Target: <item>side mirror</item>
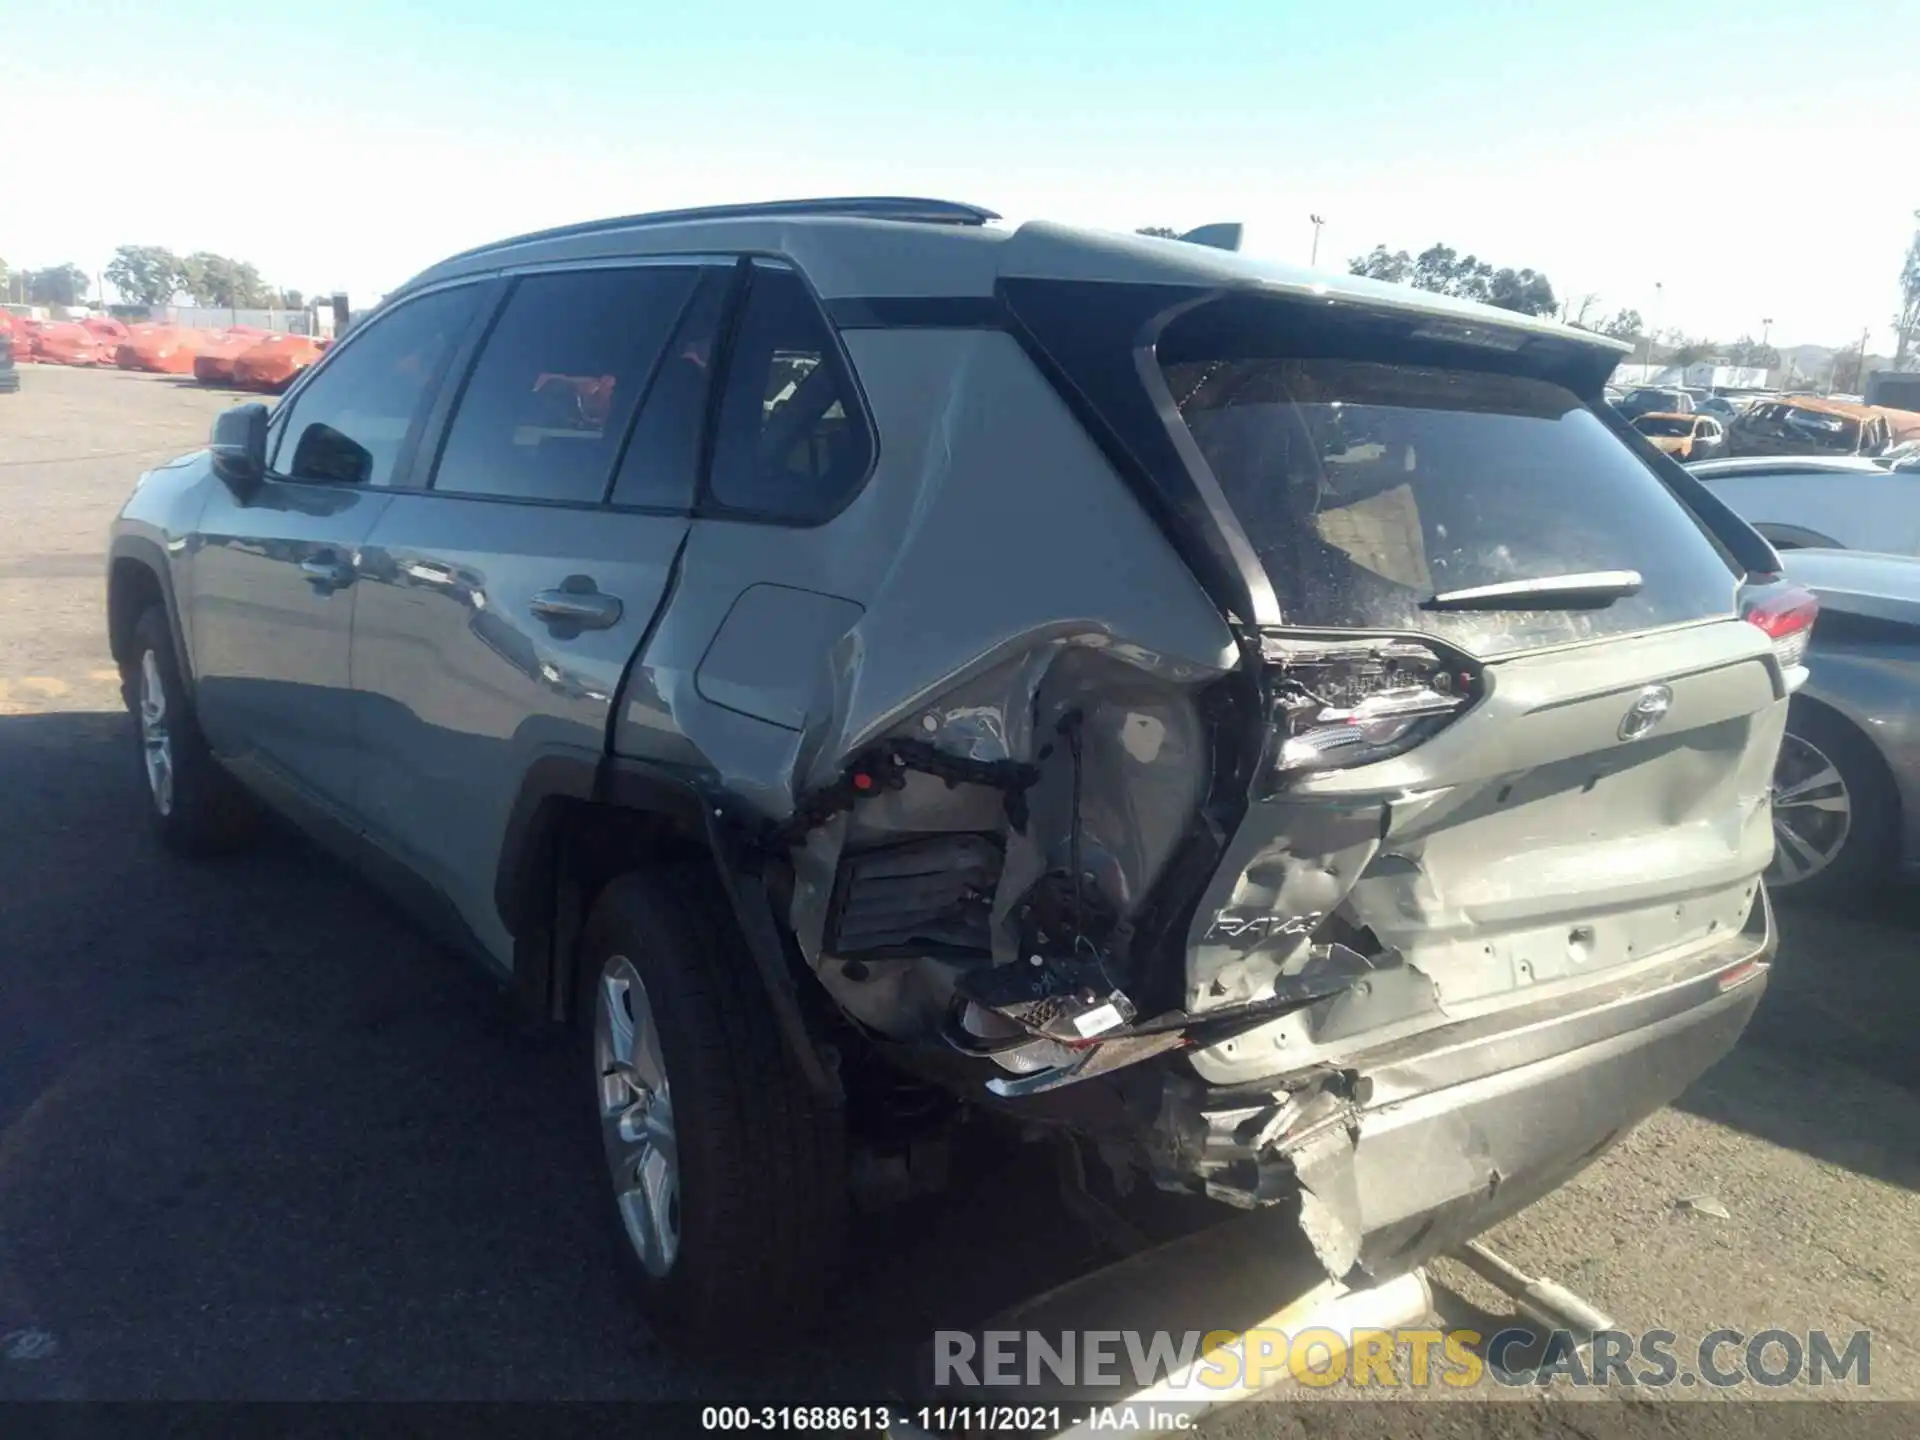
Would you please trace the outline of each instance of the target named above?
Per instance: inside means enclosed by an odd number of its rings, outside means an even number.
[[[211,463],[215,474],[241,499],[246,499],[258,488],[266,473],[266,435],[269,416],[268,406],[260,403],[249,403],[230,408],[216,417],[211,434]]]

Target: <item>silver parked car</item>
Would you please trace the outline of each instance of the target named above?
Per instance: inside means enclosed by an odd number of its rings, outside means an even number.
[[[1808,457],[1774,456],[1713,459],[1688,466],[1690,473],[1781,550],[1801,548],[1842,548],[1920,556],[1920,458]]]
[[[1602,402],[1622,347],[1591,334],[1398,286],[1270,266],[1198,244],[1025,224],[943,201],[840,199],[630,217],[516,238],[450,258],[401,288],[268,407],[244,404],[218,418],[211,447],[146,474],[113,527],[107,612],[159,838],[186,853],[243,845],[259,800],[325,835],[487,965],[532,1011],[576,1026],[578,1119],[638,1294],[672,1337],[729,1337],[815,1301],[844,1243],[848,1147],[916,1154],[959,1107],[1027,1122],[1099,1157],[1115,1177],[1298,1219],[1332,1276],[1397,1274],[1555,1188],[1729,1049],[1758,1000],[1776,940],[1761,878],[1774,850],[1767,796],[1813,610],[1763,541]]]
[[[1920,560],[1862,552],[1801,549],[1785,556],[1787,574],[1819,596],[1822,617],[1806,657],[1811,680],[1793,700],[1773,798],[1777,853],[1768,879],[1775,888],[1821,900],[1852,897],[1920,859]]]

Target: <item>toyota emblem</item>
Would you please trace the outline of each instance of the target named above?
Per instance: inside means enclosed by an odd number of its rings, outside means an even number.
[[[1673,697],[1670,687],[1663,685],[1651,685],[1641,691],[1619,725],[1618,732],[1620,740],[1629,741],[1644,737],[1662,722],[1671,708]]]

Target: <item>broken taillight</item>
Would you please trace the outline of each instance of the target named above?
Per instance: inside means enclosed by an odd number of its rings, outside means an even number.
[[[1770,637],[1774,652],[1783,668],[1791,669],[1804,663],[1819,608],[1817,596],[1803,587],[1783,582],[1755,594],[1744,607],[1743,617]]]
[[[1395,637],[1328,641],[1265,637],[1262,654],[1277,673],[1274,688],[1276,725],[1274,771],[1281,776],[1366,764],[1405,752],[1448,724],[1477,698],[1480,677],[1466,662],[1425,643]]]

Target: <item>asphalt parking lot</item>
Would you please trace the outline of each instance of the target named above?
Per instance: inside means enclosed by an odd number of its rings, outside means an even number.
[[[103,638],[103,542],[108,521],[142,467],[198,444],[227,397],[162,377],[30,367],[0,414],[0,1397],[503,1398],[778,1397],[804,1379],[875,1385],[937,1321],[966,1321],[1096,1261],[1096,1248],[1047,1195],[1045,1168],[1015,1148],[962,1171],[951,1194],[859,1222],[856,1259],[830,1318],[796,1360],[693,1367],[664,1353],[620,1297],[590,1187],[599,1179],[563,1117],[576,1101],[553,1047],[521,1032],[478,978],[410,929],[371,891],[297,838],[270,833],[255,852],[209,867],[169,859],[145,835],[132,738]],[[1872,1331],[1871,1396],[1920,1399],[1920,946],[1920,895],[1890,894],[1858,916],[1786,911],[1784,952],[1758,1022],[1735,1054],[1576,1181],[1497,1231],[1501,1251],[1589,1296],[1629,1328]],[[1443,1266],[1443,1309],[1507,1311],[1472,1279]],[[1257,1433],[1269,1419],[1255,1410],[1218,1423],[1221,1431]]]

